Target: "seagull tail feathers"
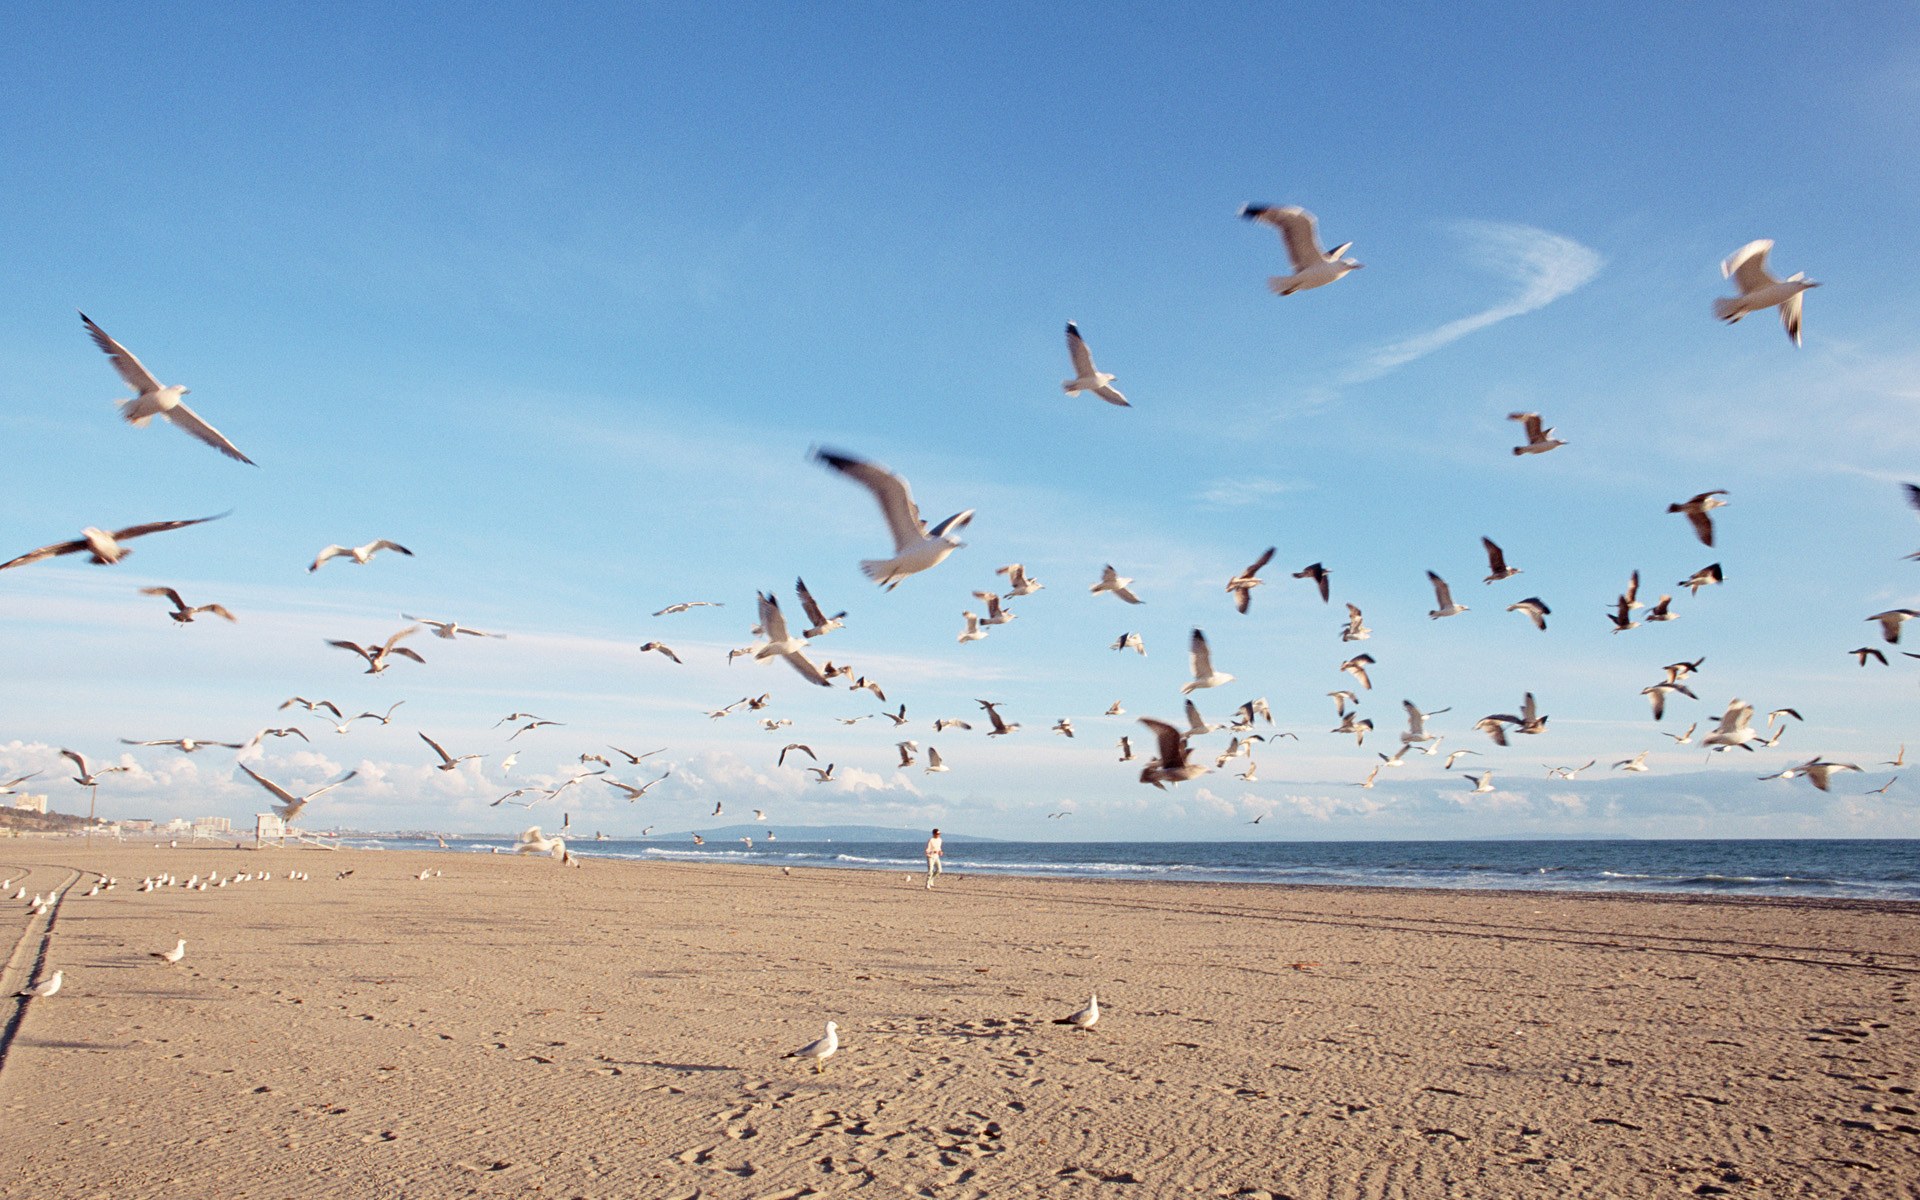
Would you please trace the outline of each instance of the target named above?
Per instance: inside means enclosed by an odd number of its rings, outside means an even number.
[[[1713,311],[1716,318],[1729,323],[1737,322],[1744,314],[1740,298],[1723,297],[1715,299],[1713,306]]]
[[[896,563],[892,560],[862,560],[860,566],[863,573],[872,581],[882,584],[890,584],[894,582],[893,573]]]

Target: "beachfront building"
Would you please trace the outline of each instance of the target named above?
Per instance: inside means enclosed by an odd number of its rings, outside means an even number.
[[[132,834],[140,834],[151,833],[156,823],[151,819],[127,819],[119,822],[120,829],[124,832]]]
[[[48,812],[48,796],[44,794],[31,795],[27,794],[16,795],[12,805],[14,809],[44,814]]]

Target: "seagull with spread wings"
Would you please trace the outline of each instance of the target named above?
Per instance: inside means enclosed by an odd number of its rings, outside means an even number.
[[[79,774],[72,778],[74,782],[84,787],[97,787],[99,782],[99,776],[130,771],[131,767],[123,765],[90,770],[83,756],[71,750],[63,749],[58,753],[73,763]]]
[[[455,621],[442,621],[419,617],[403,613],[402,618],[429,627],[434,636],[447,640],[457,640],[457,636],[462,635],[484,638],[504,639],[505,635],[485,632],[461,625]]]
[[[96,346],[109,357],[116,371],[136,395],[120,404],[122,416],[133,425],[144,428],[154,416],[162,416],[185,432],[236,461],[255,466],[234,444],[180,400],[190,389],[176,385],[162,385],[134,356],[81,312],[80,317]]]
[[[1506,607],[1506,611],[1523,613],[1535,626],[1539,630],[1543,631],[1547,628],[1545,617],[1551,614],[1551,610],[1540,597],[1528,597]]]
[[[1805,278],[1804,273],[1796,273],[1785,280],[1778,279],[1767,269],[1767,256],[1775,243],[1770,239],[1758,239],[1737,250],[1722,263],[1723,277],[1730,279],[1739,290],[1739,296],[1715,298],[1713,309],[1715,317],[1732,325],[1746,315],[1777,306],[1786,334],[1796,346],[1800,346],[1803,297],[1804,291],[1821,285]]]
[[[766,644],[758,648],[753,656],[758,662],[774,658],[783,658],[800,674],[810,682],[825,687],[831,683],[805,654],[806,639],[791,636],[785,619],[774,596],[766,593],[757,593],[760,626],[768,640]]]
[[[424,658],[412,649],[398,645],[399,641],[419,631],[420,626],[414,625],[394,633],[384,643],[364,645],[345,640],[327,640],[328,645],[355,653],[364,659],[368,665],[367,674],[381,674],[390,665],[389,658],[396,655],[424,664]]]
[[[1430,569],[1426,574],[1436,594],[1437,608],[1428,614],[1432,620],[1460,614],[1469,610],[1468,606],[1456,602],[1453,598],[1448,583]]]
[[[301,796],[296,796],[280,785],[258,774],[243,763],[237,763],[238,768],[280,801],[274,810],[286,824],[291,825],[305,806],[315,798],[355,778],[357,771],[352,771],[313,791]]]
[[[1202,764],[1193,762],[1186,734],[1168,723],[1150,718],[1142,718],[1141,722],[1155,735],[1158,747],[1158,755],[1144,767],[1139,777],[1140,782],[1150,784],[1163,791],[1166,784],[1175,784],[1196,778],[1210,770]]]
[[[1089,588],[1090,594],[1110,593],[1126,603],[1136,605],[1145,603],[1128,588],[1133,581],[1131,577],[1120,577],[1112,565],[1108,564],[1104,566],[1100,580]]]
[[[173,605],[173,611],[168,614],[169,618],[179,624],[191,623],[197,614],[210,613],[235,623],[238,619],[227,609],[219,604],[188,606],[178,592],[170,587],[150,587],[139,589],[140,594],[165,598]]]
[[[1484,535],[1481,540],[1488,557],[1490,574],[1482,581],[1489,584],[1505,580],[1521,573],[1520,569],[1509,566],[1500,547]]]
[[[442,760],[435,768],[445,772],[456,771],[462,762],[481,759],[486,756],[479,754],[469,754],[456,757],[449,755],[441,745],[422,731],[419,736],[436,754]]]
[[[671,776],[672,771],[668,770],[661,776],[642,785],[636,786],[625,784],[610,778],[603,778],[603,782],[625,794],[630,803],[637,800],[643,796],[652,788]]]
[[[1315,562],[1292,574],[1294,579],[1309,578],[1316,586],[1324,604],[1330,601],[1330,572],[1319,562]]]
[[[1129,402],[1119,390],[1111,386],[1116,378],[1113,374],[1097,371],[1090,352],[1075,323],[1070,320],[1066,326],[1066,340],[1076,377],[1062,383],[1066,395],[1075,396],[1084,391],[1092,394],[1114,406],[1129,407]]]
[[[845,611],[828,616],[814,598],[805,584],[803,578],[796,578],[796,592],[811,626],[802,633],[803,638],[812,639],[841,628],[844,624]]]
[[[111,565],[117,563],[133,552],[122,544],[135,538],[187,527],[219,519],[228,514],[220,514],[205,518],[151,522],[108,531],[93,527],[84,528],[79,539],[44,546],[0,564],[1,571],[39,562],[49,558],[87,551],[91,562],[97,565]]]
[[[1364,264],[1343,256],[1353,243],[1343,243],[1330,251],[1322,250],[1317,231],[1317,220],[1311,212],[1297,206],[1276,207],[1251,203],[1243,206],[1240,214],[1243,218],[1268,224],[1278,231],[1285,245],[1293,270],[1291,275],[1269,277],[1269,288],[1277,295],[1285,296],[1333,283]]]
[[[364,565],[379,551],[388,550],[412,557],[413,551],[388,539],[378,539],[363,546],[349,547],[333,544],[321,550],[308,569],[309,573],[318,571],[323,564],[333,559],[345,557],[357,564]]]
[[[1008,576],[1009,590],[1006,598],[1015,598],[1029,595],[1043,589],[1045,585],[1028,576],[1022,563],[1012,563],[997,569],[995,573]]]
[[[818,449],[813,458],[865,487],[878,503],[894,540],[894,556],[890,559],[861,561],[861,569],[871,580],[891,590],[909,576],[932,568],[964,545],[956,535],[972,520],[975,510],[969,509],[953,514],[930,529],[922,519],[906,480],[883,466],[834,451]]]

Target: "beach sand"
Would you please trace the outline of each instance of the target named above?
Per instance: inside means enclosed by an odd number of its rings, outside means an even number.
[[[117,890],[87,899],[85,879],[65,895],[49,933],[13,904],[7,994],[41,970],[68,973],[57,997],[7,1002],[10,1038],[0,1076],[0,1195],[26,1197],[518,1196],[774,1198],[843,1194],[938,1197],[1895,1197],[1920,1191],[1920,1045],[1911,990],[1920,969],[1920,905],[1162,884],[948,875],[934,892],[903,874],[590,860],[577,871],[545,859],[423,853],[84,848],[76,841],[0,845],[0,874],[22,875],[30,894],[85,871],[118,875]],[[272,870],[275,879],[200,892],[136,892],[143,875]],[[781,1055],[819,1036],[837,1020],[842,1048],[821,1073]],[[1051,1023],[1098,991],[1103,1019],[1085,1033]],[[180,936],[189,950],[177,967],[148,957]]]

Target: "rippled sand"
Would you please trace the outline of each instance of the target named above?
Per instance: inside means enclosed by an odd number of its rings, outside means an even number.
[[[50,928],[13,904],[9,994],[43,967],[68,972],[62,993],[15,1012],[0,1083],[0,1193],[9,1196],[394,1196],[795,1197],[811,1195],[1218,1197],[1905,1196],[1920,1188],[1920,1047],[1910,986],[1920,968],[1920,906],[1049,881],[948,875],[933,893],[905,875],[613,861],[567,871],[544,859],[368,852],[82,849],[77,842],[0,845],[0,875],[31,869],[30,894],[85,870],[118,874],[122,886],[92,899],[70,890]],[[143,874],[272,871],[276,878],[200,893],[134,891]],[[779,1056],[817,1036],[836,1019],[843,1046],[821,1075]],[[1104,1019],[1085,1034],[1051,1024],[1098,990]],[[178,967],[148,957],[187,938]]]

